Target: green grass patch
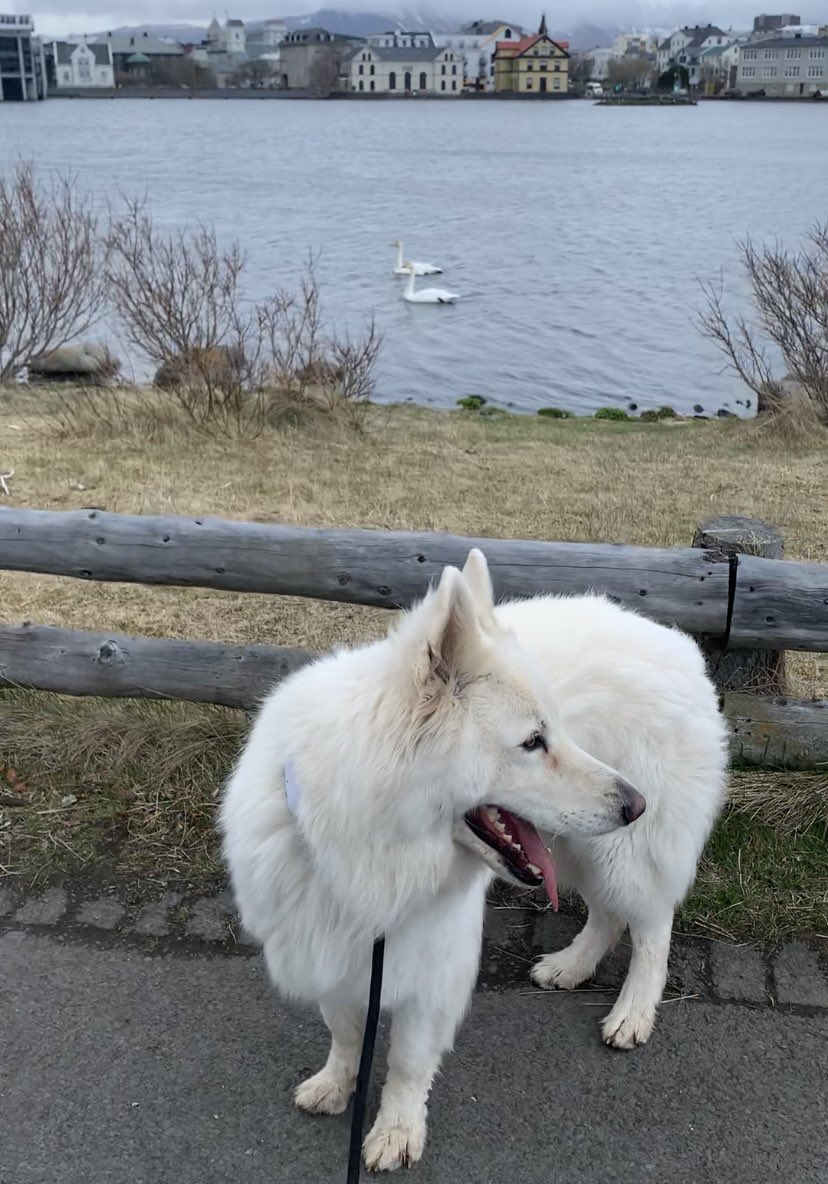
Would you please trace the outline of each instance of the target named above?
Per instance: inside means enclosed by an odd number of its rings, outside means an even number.
[[[693,892],[679,914],[676,928],[704,932],[714,936],[771,943],[796,936],[817,935],[828,939],[828,825],[824,823],[782,833],[768,823],[741,811],[740,807],[731,807],[721,820],[706,848]]]

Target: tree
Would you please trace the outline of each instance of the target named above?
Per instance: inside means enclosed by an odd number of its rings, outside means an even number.
[[[607,67],[607,77],[612,85],[619,85],[626,88],[644,89],[650,84],[653,74],[653,66],[651,61],[647,56],[625,55],[624,57],[610,60]]]
[[[105,248],[99,237],[97,219],[87,198],[79,197],[73,178],[57,178],[45,187],[38,182],[32,164],[21,161],[8,179],[0,177],[0,384],[13,378],[37,356],[67,344],[88,330],[100,316],[105,294],[104,270]]]
[[[232,77],[232,84],[251,89],[262,89],[276,86],[278,79],[278,65],[273,61],[259,58],[244,63]]]
[[[761,410],[778,408],[792,385],[803,392],[823,421],[828,424],[828,222],[813,227],[802,250],[792,254],[780,245],[758,248],[748,239],[739,245],[749,284],[759,324],[751,324],[742,314],[730,318],[724,307],[721,286],[702,286],[708,303],[700,318],[700,327],[725,356],[728,365],[757,396]],[[788,371],[784,379],[777,378],[774,371],[780,357]]]

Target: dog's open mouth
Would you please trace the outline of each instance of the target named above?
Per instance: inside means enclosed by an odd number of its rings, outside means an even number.
[[[525,819],[498,806],[484,805],[466,814],[463,819],[475,835],[498,854],[507,866],[509,873],[521,882],[534,887],[543,883],[554,910],[558,908],[557,878],[552,858],[533,825]]]

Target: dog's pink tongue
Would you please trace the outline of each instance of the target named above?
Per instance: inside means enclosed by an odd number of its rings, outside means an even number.
[[[551,856],[534,827],[524,819],[511,814],[511,821],[517,838],[529,860],[540,868],[548,897],[555,911],[559,908],[556,871]]]

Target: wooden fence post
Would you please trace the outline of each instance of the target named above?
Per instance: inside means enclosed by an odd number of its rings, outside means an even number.
[[[722,638],[700,638],[700,644],[707,660],[709,672],[720,691],[749,691],[757,693],[774,694],[783,691],[785,686],[785,651],[737,649],[722,652]],[[760,519],[739,516],[721,515],[702,521],[696,530],[691,546],[709,551],[714,561],[728,562],[730,556],[743,554],[783,560],[784,543],[780,530]]]

